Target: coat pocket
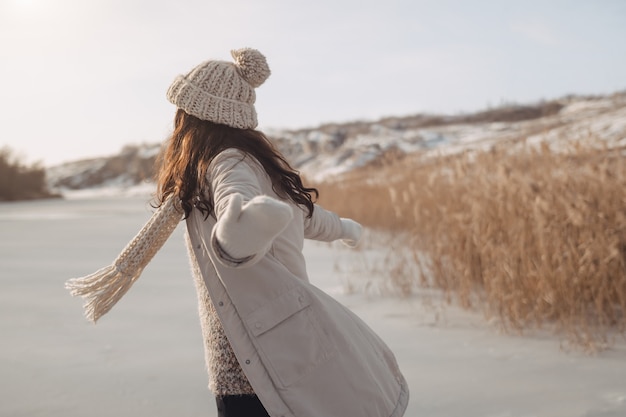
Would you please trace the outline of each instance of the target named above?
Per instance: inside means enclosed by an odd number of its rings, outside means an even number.
[[[260,356],[273,380],[283,387],[287,387],[293,384],[305,376],[331,357],[334,350],[329,338],[319,324],[311,307],[311,296],[306,292],[298,288],[294,288],[274,299],[252,313],[245,320],[247,326],[253,336],[253,340]]]

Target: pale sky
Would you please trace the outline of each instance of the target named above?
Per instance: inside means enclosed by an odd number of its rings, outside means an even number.
[[[164,96],[175,76],[208,59],[230,60],[230,49],[252,46],[265,54],[273,74],[256,92],[259,129],[309,127],[324,123],[424,113],[459,114],[511,102],[523,104],[570,94],[606,94],[626,89],[626,0],[466,0],[376,0],[218,0],[0,0],[0,146],[9,146],[30,162],[39,161],[46,165],[88,157],[117,153],[125,144],[162,142],[169,134],[175,109]]]

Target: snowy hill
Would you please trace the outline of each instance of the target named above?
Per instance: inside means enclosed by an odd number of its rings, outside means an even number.
[[[626,147],[626,91],[608,96],[581,97],[574,96],[528,105],[510,105],[475,113],[451,116],[433,115],[420,115],[386,118],[376,121],[361,121],[323,125],[315,128],[295,130],[271,130],[266,132],[296,169],[309,178],[317,181],[329,179],[382,158],[420,152],[427,155],[457,152],[470,148],[487,149],[495,143],[524,139],[528,142],[571,140],[592,136],[603,139],[611,146]],[[92,194],[149,193],[154,187],[150,182],[155,159],[161,144],[128,145],[117,155],[67,163],[49,168],[47,174],[50,187],[65,194]]]

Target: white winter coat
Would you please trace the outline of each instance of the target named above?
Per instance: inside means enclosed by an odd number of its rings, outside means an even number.
[[[267,195],[278,198],[265,171],[255,159],[233,149],[223,152],[214,159],[207,174],[211,184],[216,216],[205,219],[199,210],[193,210],[187,221],[188,238],[192,249],[190,254],[196,262],[231,346],[257,396],[272,417],[400,417],[405,413],[409,395],[407,385],[389,348],[364,322],[342,305],[309,282],[302,251],[304,238],[332,241],[343,237],[339,216],[316,205],[312,219],[306,218],[306,211],[293,204],[294,219],[274,241],[267,253],[258,254],[244,265],[229,264],[217,256],[211,232],[233,193],[241,193],[246,201],[257,195]]]

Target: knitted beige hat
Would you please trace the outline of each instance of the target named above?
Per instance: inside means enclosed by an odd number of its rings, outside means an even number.
[[[258,50],[248,48],[230,51],[235,63],[213,60],[204,62],[193,69],[186,75],[181,75],[176,78],[167,91],[167,98],[172,103],[189,114],[201,119],[242,129],[254,129],[257,125],[257,116],[254,106],[256,97],[254,89],[262,84],[270,76],[270,70],[265,58]]]

